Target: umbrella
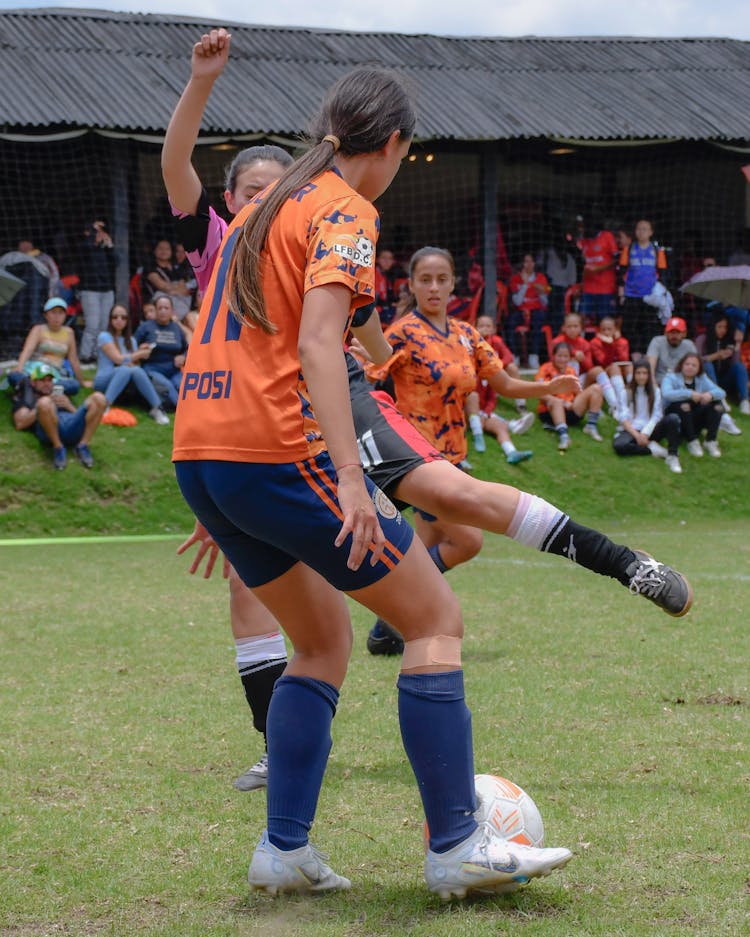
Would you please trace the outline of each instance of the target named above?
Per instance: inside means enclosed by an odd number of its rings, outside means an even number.
[[[708,267],[694,275],[689,281],[681,286],[680,290],[708,300],[718,301],[726,306],[732,306],[746,309],[750,309],[750,265],[728,267],[716,266]]]
[[[26,285],[24,281],[0,266],[0,307],[10,302],[19,291]]]

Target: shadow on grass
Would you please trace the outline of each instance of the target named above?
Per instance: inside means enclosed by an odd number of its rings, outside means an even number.
[[[414,932],[455,934],[460,932],[471,922],[479,923],[500,917],[508,921],[531,922],[551,921],[568,912],[573,898],[559,885],[533,883],[510,895],[468,897],[461,901],[442,902],[437,896],[429,893],[424,885],[383,885],[354,879],[352,891],[320,895],[281,895],[275,898],[254,891],[236,902],[230,911],[243,920],[242,933],[268,933],[290,935],[315,933],[340,934],[372,934],[389,933],[408,934]]]

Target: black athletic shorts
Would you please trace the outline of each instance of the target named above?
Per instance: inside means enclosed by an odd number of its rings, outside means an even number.
[[[582,421],[583,417],[578,415],[572,410],[565,410],[566,425],[571,426],[577,426]],[[550,427],[554,427],[554,423],[551,415],[549,411],[545,411],[539,414],[540,422]]]
[[[394,497],[393,490],[404,475],[420,465],[443,458],[431,445],[396,408],[391,397],[383,391],[371,391],[352,394],[351,403],[360,456],[368,477],[402,510],[407,506]]]

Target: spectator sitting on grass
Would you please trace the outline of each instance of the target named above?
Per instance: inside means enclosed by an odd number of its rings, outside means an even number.
[[[94,391],[78,409],[63,392],[58,392],[54,385],[54,370],[46,364],[38,362],[28,376],[24,376],[16,388],[13,398],[13,420],[16,430],[32,430],[43,444],[52,446],[54,467],[59,470],[65,469],[67,462],[65,446],[74,446],[76,454],[83,467],[92,468],[94,461],[88,445],[103,416],[107,403],[103,394]]]
[[[116,303],[111,309],[109,317],[109,330],[100,333],[97,340],[98,354],[98,365],[94,383],[95,390],[103,392],[108,405],[112,405],[127,388],[134,388],[142,399],[150,406],[149,414],[159,425],[169,425],[169,419],[161,407],[161,399],[148,375],[139,364],[151,354],[148,347],[139,348],[132,335],[128,311],[123,304]]]
[[[683,472],[677,455],[681,436],[680,418],[674,412],[664,416],[660,390],[655,384],[649,363],[642,359],[634,366],[633,381],[629,388],[629,404],[613,441],[614,450],[619,455],[649,455],[666,460],[667,466],[674,474]],[[666,437],[668,448],[664,448],[659,442]]]
[[[660,387],[666,374],[673,371],[680,360],[689,352],[695,354],[697,350],[695,344],[687,338],[687,326],[685,320],[679,317],[672,317],[667,322],[664,329],[664,335],[654,337],[649,344],[647,352],[647,357],[656,382]]]
[[[600,386],[603,396],[613,413],[618,410],[618,400],[616,392],[607,373],[601,366],[594,364],[590,343],[583,335],[583,323],[581,315],[575,312],[567,313],[564,319],[561,333],[553,339],[553,348],[563,341],[568,345],[571,351],[571,366],[578,371],[582,386],[586,387],[595,382]]]
[[[625,386],[632,378],[633,365],[630,361],[630,352],[628,340],[621,335],[617,333],[614,317],[606,316],[600,320],[598,331],[590,343],[591,353],[594,364],[602,368],[609,378],[617,400],[617,406],[613,411],[618,419],[627,410],[627,399]]]
[[[565,452],[570,446],[569,426],[574,426],[580,423],[585,413],[587,417],[583,432],[599,443],[602,439],[596,424],[601,414],[602,392],[598,384],[592,384],[575,394],[549,395],[540,398],[539,408],[540,419],[546,426],[554,428],[558,435],[558,449]],[[554,349],[552,360],[544,363],[539,370],[535,379],[539,382],[546,382],[562,375],[575,375],[575,371],[570,363],[571,357],[569,345],[561,341]]]
[[[160,394],[165,393],[172,405],[176,408],[187,346],[187,341],[181,327],[174,319],[172,300],[167,294],[160,294],[155,298],[156,314],[155,320],[145,320],[138,328],[135,335],[136,342],[139,348],[150,347],[150,354],[143,364],[143,368],[150,377]]]
[[[702,360],[697,353],[688,352],[678,363],[674,371],[667,374],[662,383],[662,394],[666,414],[675,413],[680,418],[682,434],[686,440],[688,452],[695,457],[702,457],[704,448],[712,457],[718,458],[722,455],[717,442],[719,424],[724,413],[723,402],[726,392],[710,380],[704,372]],[[706,438],[702,449],[699,435],[704,428],[706,432]]]
[[[72,396],[78,393],[81,386],[92,387],[91,381],[84,381],[77,351],[74,330],[64,324],[67,314],[67,305],[63,299],[56,297],[45,302],[43,309],[44,322],[33,326],[25,341],[15,370],[8,375],[9,384],[14,387],[18,385],[24,374],[30,374],[37,363],[44,363],[50,367],[56,384],[62,386],[65,394]]]
[[[499,357],[508,376],[517,380],[521,379],[519,367],[515,362],[513,354],[504,341],[497,333],[497,326],[495,321],[490,315],[479,315],[476,320],[476,328],[482,337],[493,349]],[[520,414],[528,413],[526,406],[526,400],[520,398],[513,401]],[[510,430],[515,433],[520,430]]]
[[[531,450],[517,450],[510,436],[511,432],[519,434],[525,433],[534,421],[534,414],[528,411],[510,422],[495,412],[498,395],[486,379],[477,378],[477,391],[468,394],[465,405],[465,411],[474,439],[475,447],[479,453],[485,451],[484,439],[482,434],[486,433],[495,437],[506,457],[506,462],[512,465],[529,459],[534,455]],[[474,429],[479,425],[479,439]]]
[[[729,393],[734,393],[738,399],[740,413],[750,415],[750,402],[748,398],[748,372],[738,353],[738,344],[727,313],[720,313],[713,321],[706,334],[703,358],[704,369],[709,378]]]

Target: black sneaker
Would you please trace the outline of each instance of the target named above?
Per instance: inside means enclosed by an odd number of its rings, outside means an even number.
[[[397,656],[403,654],[404,642],[399,632],[379,617],[368,635],[367,642],[368,651],[373,655]]]
[[[693,601],[693,591],[687,579],[680,573],[668,566],[660,563],[644,551],[634,550],[636,559],[627,569],[626,574],[629,579],[628,589],[633,595],[641,595],[653,602],[670,615],[676,617],[681,617],[689,611]]]

